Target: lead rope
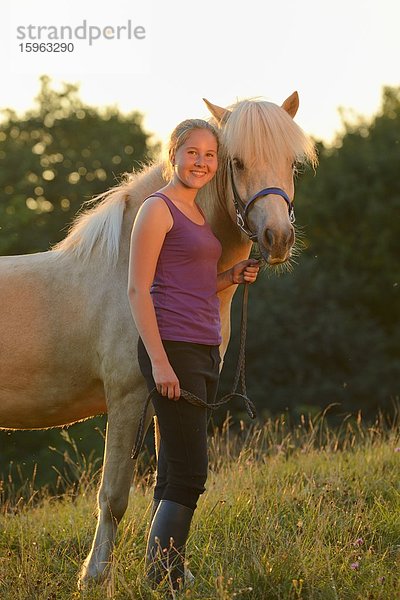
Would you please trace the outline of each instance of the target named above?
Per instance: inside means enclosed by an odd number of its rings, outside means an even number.
[[[236,397],[240,398],[244,401],[246,409],[251,419],[256,419],[256,410],[254,404],[247,395],[245,376],[245,352],[247,329],[248,288],[249,284],[244,282],[241,317],[239,354],[232,391],[224,396],[215,403],[208,403],[187,390],[181,389],[181,397],[193,405],[202,407],[214,410],[228,402],[231,398]],[[135,443],[131,455],[131,459],[137,459],[142,446],[145,432],[144,430],[147,412],[150,402],[154,394],[158,393],[154,387],[148,395],[145,402],[139,423]],[[237,391],[240,382],[241,392]]]

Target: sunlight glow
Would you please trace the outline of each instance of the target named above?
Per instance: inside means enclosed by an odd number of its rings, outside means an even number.
[[[257,16],[264,3],[259,0],[247,0],[245,10],[235,11],[234,5],[223,0],[219,3],[204,0],[201,6],[204,24],[194,27],[193,10],[182,10],[183,4],[178,0],[167,3],[157,0],[152,3],[152,13],[147,13],[148,35],[148,63],[144,71],[135,59],[135,46],[118,46],[117,40],[99,41],[96,54],[82,56],[81,63],[68,71],[70,57],[61,53],[49,68],[48,60],[38,53],[26,73],[4,72],[0,108],[11,108],[20,112],[32,107],[33,99],[39,88],[39,77],[46,72],[58,87],[64,81],[80,84],[80,96],[85,103],[96,106],[115,105],[125,112],[136,110],[145,115],[144,126],[159,140],[164,140],[179,121],[192,116],[208,118],[208,113],[201,99],[205,97],[222,107],[240,99],[258,96],[279,104],[296,89],[300,94],[300,109],[296,119],[300,126],[316,138],[330,142],[341,128],[340,106],[359,115],[370,116],[379,109],[383,85],[400,85],[398,58],[400,54],[400,39],[397,33],[397,25],[400,21],[400,4],[395,0],[355,0],[350,3],[344,0],[328,4],[315,0],[306,0],[300,4],[294,0],[268,7],[268,22],[275,25],[265,28],[265,21]],[[79,12],[79,23],[90,14],[90,8],[96,7],[97,22],[111,24],[135,17],[131,2],[120,1],[118,10],[108,8],[88,0]],[[75,24],[71,5],[78,1],[72,0],[66,8],[45,0],[33,6],[37,22]],[[27,0],[22,1],[7,9],[12,22],[25,23],[23,10],[34,5]],[[10,55],[10,44],[15,44],[10,32],[6,32],[7,21],[3,20],[0,41],[4,57]],[[95,58],[104,44],[112,64]]]

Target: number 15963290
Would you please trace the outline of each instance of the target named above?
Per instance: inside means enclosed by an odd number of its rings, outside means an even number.
[[[70,53],[74,51],[74,44],[71,42],[68,43],[64,42],[40,42],[42,43],[34,42],[25,42],[19,44],[20,52],[32,53],[43,53],[47,52],[54,53],[63,53],[70,52]]]

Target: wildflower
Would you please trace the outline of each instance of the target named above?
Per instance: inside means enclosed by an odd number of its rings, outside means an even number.
[[[361,546],[364,542],[363,538],[359,537],[361,538],[357,538],[353,543],[353,546],[357,547]]]
[[[397,447],[393,450],[396,452],[400,452],[400,447]]]
[[[359,570],[360,565],[359,561],[356,561],[350,565],[350,568],[353,570]]]

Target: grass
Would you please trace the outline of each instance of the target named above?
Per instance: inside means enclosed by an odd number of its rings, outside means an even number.
[[[387,426],[381,418],[370,428],[360,421],[344,420],[340,428],[330,429],[323,414],[290,427],[284,416],[258,427],[242,426],[235,433],[228,417],[222,430],[210,436],[210,472],[206,494],[200,498],[189,539],[187,557],[195,579],[194,587],[185,593],[184,598],[215,600],[247,599],[264,600],[395,600],[400,598],[400,437],[395,425]],[[1,513],[0,564],[0,596],[2,600],[69,600],[80,597],[76,584],[78,571],[90,547],[95,525],[96,477],[88,463],[81,459],[75,462],[79,484],[72,486],[60,497],[51,497],[46,491],[30,496],[25,485],[23,498],[8,482],[8,498]],[[128,511],[120,524],[111,577],[107,585],[94,585],[84,596],[85,600],[112,598],[119,600],[164,598],[163,593],[149,590],[143,578],[145,540],[151,504],[151,488],[138,473],[135,477]]]

